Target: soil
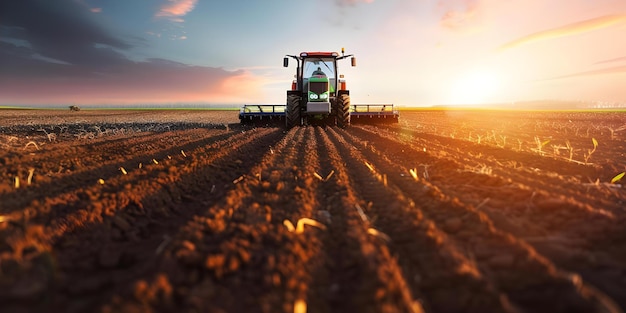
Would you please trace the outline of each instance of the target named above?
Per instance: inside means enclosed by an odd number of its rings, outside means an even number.
[[[292,128],[239,125],[236,112],[188,111],[107,111],[1,110],[0,115],[0,297],[3,312],[523,312],[622,312],[626,306],[626,194],[620,174],[626,170],[626,113],[609,112],[403,111],[398,124],[339,127],[309,126]]]

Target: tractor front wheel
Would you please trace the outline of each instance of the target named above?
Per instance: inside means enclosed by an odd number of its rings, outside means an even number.
[[[287,98],[286,110],[285,111],[286,127],[289,129],[295,126],[299,126],[301,123],[301,114],[300,101],[300,97],[296,95],[288,95]]]
[[[350,104],[350,96],[347,94],[343,94],[338,97],[337,102],[337,108],[336,110],[337,116],[336,120],[339,127],[343,128],[350,124],[350,116],[349,112]]]

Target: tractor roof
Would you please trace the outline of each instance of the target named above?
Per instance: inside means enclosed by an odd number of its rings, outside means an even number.
[[[336,52],[301,52],[300,55],[300,57],[337,57],[340,55]]]

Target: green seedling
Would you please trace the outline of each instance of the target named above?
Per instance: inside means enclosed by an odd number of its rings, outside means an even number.
[[[616,176],[611,179],[611,183],[614,184],[622,179],[626,174],[626,172],[623,172],[616,175]]]

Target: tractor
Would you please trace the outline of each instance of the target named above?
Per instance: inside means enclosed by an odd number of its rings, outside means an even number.
[[[283,122],[288,129],[297,126],[315,124],[336,125],[340,127],[345,127],[351,123],[397,123],[399,114],[392,104],[359,104],[355,105],[350,103],[350,94],[346,87],[346,82],[343,75],[338,74],[338,61],[348,58],[351,60],[351,66],[356,66],[356,58],[352,55],[345,55],[345,51],[342,47],[340,56],[338,52],[302,52],[298,55],[286,55],[283,60],[283,67],[289,67],[289,59],[295,59],[297,63],[295,78],[292,82],[291,89],[287,91],[286,105],[261,104],[257,105],[247,104],[241,108],[239,115],[242,124],[256,123],[267,124],[274,122]]]
[[[346,87],[346,83],[343,75],[338,75],[338,61],[350,57],[352,66],[356,66],[356,58],[352,55],[346,55],[343,48],[341,56],[335,52],[302,52],[299,56],[293,55],[287,55],[283,61],[283,67],[289,67],[289,58],[295,59],[297,63],[295,79],[292,83],[291,90],[287,90],[287,98],[285,112],[285,123],[287,128],[308,124],[315,121],[321,121],[332,124],[336,123],[339,127],[344,127],[350,123],[350,95]]]

